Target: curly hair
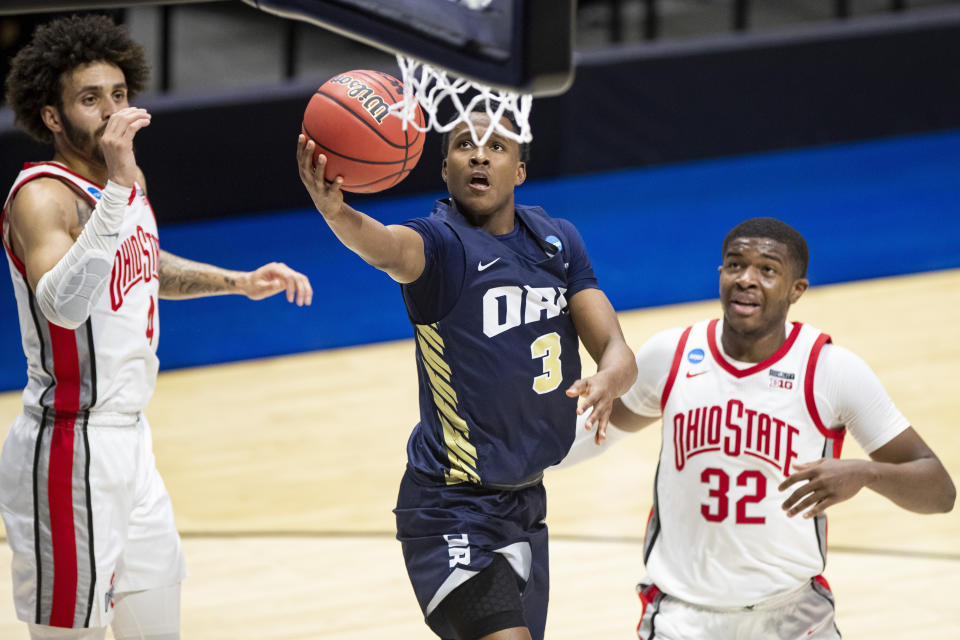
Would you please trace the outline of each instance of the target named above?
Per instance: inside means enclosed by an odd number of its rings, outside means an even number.
[[[16,124],[34,139],[44,143],[52,143],[53,135],[42,122],[41,109],[47,105],[53,105],[62,111],[63,77],[78,67],[95,62],[106,62],[121,68],[127,85],[128,95],[131,99],[145,87],[149,72],[142,47],[130,38],[126,30],[104,15],[74,15],[52,21],[36,29],[30,42],[12,59],[10,71],[5,82],[7,105],[14,111]]]

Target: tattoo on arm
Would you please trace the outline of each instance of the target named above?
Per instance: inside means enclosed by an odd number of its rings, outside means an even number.
[[[161,298],[172,299],[181,299],[234,293],[238,292],[238,273],[210,265],[188,260],[161,250],[159,269],[159,293]]]

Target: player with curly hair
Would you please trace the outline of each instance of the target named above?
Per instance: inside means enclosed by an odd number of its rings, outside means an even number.
[[[14,59],[5,86],[18,125],[34,138],[54,145],[53,161],[26,164],[17,177],[0,214],[0,231],[16,295],[28,377],[22,412],[11,427],[0,458],[0,509],[13,555],[12,568],[17,615],[28,624],[32,639],[102,640],[110,624],[117,639],[175,640],[179,637],[180,583],[185,574],[183,556],[169,497],[155,465],[150,428],[142,412],[154,390],[157,372],[158,298],[185,298],[236,293],[258,300],[285,290],[289,301],[309,305],[313,294],[306,276],[275,262],[251,272],[235,272],[181,258],[160,249],[157,226],[133,147],[134,138],[151,123],[151,113],[129,103],[146,85],[148,70],[141,47],[107,17],[91,16],[60,18],[40,27]]]

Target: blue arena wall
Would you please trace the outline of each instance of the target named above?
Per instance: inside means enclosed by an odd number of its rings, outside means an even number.
[[[815,285],[960,267],[960,130],[800,150],[582,176],[531,181],[518,190],[518,202],[543,205],[552,215],[571,219],[582,232],[602,286],[618,311],[715,297],[720,241],[733,225],[752,216],[776,216],[794,225],[806,236],[811,248],[810,280]],[[290,210],[228,219],[161,226],[161,246],[177,255],[244,270],[278,259],[307,274],[316,292],[312,308],[296,308],[280,296],[257,303],[237,296],[160,303],[160,359],[164,370],[405,338],[411,335],[397,285],[341,246],[314,210]],[[20,389],[26,380],[10,278],[0,277],[0,390]],[[439,193],[365,201],[363,210],[385,223],[396,222],[426,214]]]

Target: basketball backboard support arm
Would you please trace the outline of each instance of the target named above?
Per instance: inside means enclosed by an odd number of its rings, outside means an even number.
[[[573,81],[573,45],[575,0],[493,0],[483,9],[472,9],[458,0],[242,0],[247,4],[272,14],[308,22],[385,51],[405,54],[445,69],[476,82],[540,96],[557,95],[567,90]]]

